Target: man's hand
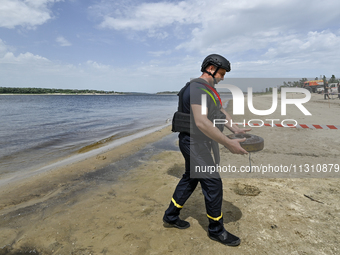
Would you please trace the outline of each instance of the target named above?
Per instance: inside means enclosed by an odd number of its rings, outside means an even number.
[[[249,131],[251,131],[251,128],[246,129],[242,128],[242,129],[238,127],[237,127],[235,131],[233,132],[236,134],[244,134]]]
[[[241,147],[240,142],[244,142],[247,138],[241,139],[230,139],[225,136],[217,127],[213,127],[213,123],[208,119],[206,115],[202,115],[201,112],[201,105],[192,104],[191,106],[193,113],[196,126],[200,129],[200,131],[213,140],[223,145],[228,149],[234,154],[242,154],[240,155],[248,154],[248,152]],[[234,132],[236,131],[240,133],[245,133],[246,131],[250,131],[250,129],[241,129],[237,127],[232,131]],[[207,108],[205,112],[208,112]]]
[[[231,153],[236,154],[242,154],[240,155],[248,154],[248,152],[244,149],[241,147],[240,143],[245,141],[247,139],[245,138],[241,139],[228,139],[228,143],[224,145]]]

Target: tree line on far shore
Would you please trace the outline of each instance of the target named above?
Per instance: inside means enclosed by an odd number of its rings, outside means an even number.
[[[303,87],[304,82],[308,81],[308,79],[307,78],[303,78],[298,81],[290,82],[283,82],[283,86],[280,87]],[[317,77],[313,80],[322,80],[329,83],[338,83],[339,81],[340,80],[336,78],[335,75],[332,75],[330,79],[327,79],[325,75],[324,74],[323,78],[319,78]]]
[[[72,89],[60,89],[40,88],[28,88],[8,87],[0,87],[0,94],[120,94],[120,92],[111,91],[91,90],[86,89],[82,90]]]
[[[304,83],[305,82],[309,80],[307,78],[303,78],[298,81],[296,81],[290,82],[292,81],[287,82],[283,82],[283,85],[279,86],[278,87],[278,91],[280,91],[282,87],[303,87]],[[328,84],[332,83],[336,83],[340,82],[340,79],[338,79],[334,76],[336,75],[332,75],[330,79],[327,79],[325,75],[321,78],[316,77],[315,80],[322,80],[326,82],[328,82]],[[266,88],[266,93],[270,92],[270,93],[272,92],[272,88]]]

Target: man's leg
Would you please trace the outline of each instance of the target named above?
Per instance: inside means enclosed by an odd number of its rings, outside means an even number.
[[[190,178],[190,137],[185,135],[179,135],[179,145],[180,149],[185,159],[185,171],[175,190],[171,201],[169,206],[164,215],[163,220],[168,223],[176,223],[179,219],[180,210],[182,209],[185,202],[190,197],[192,193],[195,189],[199,180]]]
[[[208,230],[209,234],[221,235],[224,230],[223,224],[222,205],[223,193],[222,182],[218,175],[214,174],[216,178],[209,178],[201,179],[200,181],[205,199],[206,210],[207,212],[207,216],[209,220],[209,225]]]
[[[208,235],[212,240],[217,241],[225,245],[232,246],[238,246],[241,242],[239,238],[225,230],[223,224],[223,215],[221,210],[223,193],[222,181],[221,180],[218,173],[216,173],[215,178],[212,178],[201,180],[201,184],[202,188],[205,198],[207,212],[207,216],[209,220]]]
[[[163,219],[166,223],[171,223],[169,224],[176,223],[179,218],[180,211],[183,207],[186,201],[190,196],[195,189],[197,185],[198,181],[197,179],[190,179],[185,173],[182,178],[178,184],[175,190],[169,206],[167,210],[165,212]]]

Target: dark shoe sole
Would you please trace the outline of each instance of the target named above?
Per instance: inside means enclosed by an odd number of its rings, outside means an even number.
[[[186,225],[187,226],[182,227],[176,224],[172,224],[167,222],[163,220],[164,224],[162,225],[167,228],[171,228],[174,227],[180,229],[186,229],[190,227],[190,224]]]
[[[220,240],[213,237],[209,235],[208,235],[210,239],[211,239],[225,245],[234,247],[240,245],[241,240],[240,239],[237,241],[230,243],[224,243],[220,241]]]

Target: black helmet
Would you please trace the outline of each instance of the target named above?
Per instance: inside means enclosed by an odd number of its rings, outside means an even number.
[[[231,68],[230,63],[227,59],[220,55],[216,54],[211,54],[205,58],[202,64],[201,69],[202,72],[206,72],[206,68],[210,65],[216,66],[218,68],[213,76],[216,74],[218,69],[222,68],[226,70],[228,72],[230,72]]]

